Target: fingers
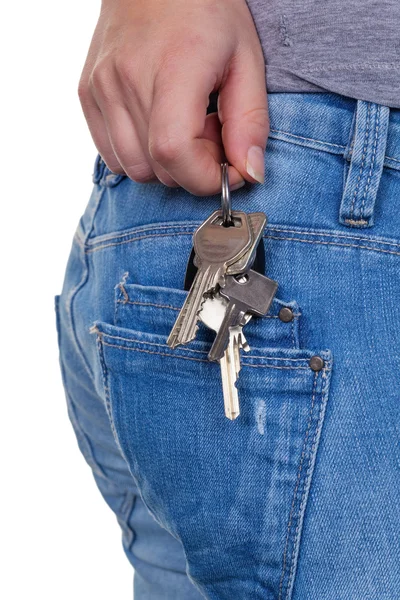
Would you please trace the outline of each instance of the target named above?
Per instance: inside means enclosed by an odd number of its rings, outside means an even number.
[[[192,56],[189,65],[180,56],[179,61],[175,61],[163,66],[154,82],[153,99],[149,121],[148,139],[150,156],[167,171],[176,182],[188,191],[199,196],[218,194],[221,188],[221,169],[220,164],[224,157],[222,145],[216,139],[215,128],[211,139],[204,138],[205,124],[205,116],[210,94],[215,84],[215,76],[209,66],[194,63]],[[242,178],[235,169],[230,168],[230,185],[234,186],[242,182]]]
[[[87,86],[80,83],[78,92],[83,112],[89,128],[92,138],[97,149],[109,169],[115,173],[126,174],[114,151],[109,136],[102,114],[92,94]]]
[[[219,116],[222,124],[222,139],[227,159],[243,177],[252,182],[264,183],[264,156],[269,130],[269,124],[264,62],[261,50],[255,46],[247,46],[238,51],[231,62],[227,78],[219,92],[218,103]]]
[[[119,104],[113,103],[107,110],[103,108],[102,114],[112,148],[126,174],[137,182],[144,183],[158,180],[144,152],[131,115],[125,107]]]
[[[90,114],[97,117],[87,120],[93,137],[98,141],[98,149],[108,167],[114,172],[127,174],[132,180],[141,183],[160,181],[173,187],[178,184],[158,165],[151,159],[147,147],[147,129],[144,116],[140,112],[140,104],[132,102],[128,91],[120,82],[114,66],[114,65],[100,65],[92,71],[89,81],[89,92],[86,106],[91,108]],[[85,116],[90,113],[87,109]],[[129,99],[128,104],[125,99]]]
[[[221,189],[221,161],[229,161],[229,182],[232,190],[245,182],[263,181],[264,154],[268,133],[268,117],[264,59],[251,16],[244,2],[212,5],[177,3],[163,3],[161,10],[158,0],[148,0],[145,4],[109,2],[101,12],[82,75],[79,94],[86,119],[96,146],[111,171],[126,174],[134,181],[144,183],[158,180],[169,186],[181,186],[191,193],[201,196],[219,194]],[[207,115],[210,94],[219,91],[218,112]]]

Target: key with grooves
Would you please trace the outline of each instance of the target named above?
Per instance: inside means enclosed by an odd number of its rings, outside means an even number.
[[[267,220],[266,215],[260,211],[255,213],[249,213],[248,218],[251,236],[252,238],[251,244],[247,252],[237,261],[227,268],[227,275],[243,273],[249,270],[252,266],[254,262],[258,246],[262,237]]]
[[[265,269],[265,263],[264,248],[262,236],[267,220],[266,214],[259,212],[257,213],[249,213],[248,217],[250,232],[252,239],[249,249],[246,252],[239,260],[228,267],[227,274],[235,274],[245,272],[252,268],[258,272],[264,273]],[[184,290],[189,291],[197,271],[194,248],[193,247],[188,261],[185,275]]]
[[[198,269],[195,278],[166,343],[173,348],[181,344],[186,344],[196,337],[198,315],[204,299],[204,294],[214,289],[217,284],[223,284],[227,268],[238,260],[250,247],[252,240],[247,214],[240,211],[233,211],[234,226],[228,227],[222,226],[222,218],[221,211],[215,211],[196,231],[193,237],[193,241]]]
[[[239,351],[242,347],[247,353],[250,349],[243,334],[241,326],[235,328],[231,328],[230,333],[229,343],[222,357],[219,362],[221,375],[225,416],[233,421],[240,413],[238,391],[236,385],[240,370],[240,356]],[[211,298],[207,298],[203,304],[203,308],[199,315],[202,322],[209,328],[217,333],[223,321],[228,303],[228,301],[217,293],[217,295]],[[245,323],[251,318],[251,315],[246,315]]]
[[[220,294],[228,300],[228,304],[223,321],[218,331],[215,339],[208,356],[209,360],[216,361],[221,359],[228,345],[230,338],[230,329],[236,327],[242,327],[245,323],[245,318],[248,313],[259,316],[265,315],[268,311],[277,289],[278,283],[254,271],[250,270],[246,275],[234,277],[226,277],[224,287],[220,289]]]

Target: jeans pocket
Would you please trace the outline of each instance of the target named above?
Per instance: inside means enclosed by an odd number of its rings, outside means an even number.
[[[242,355],[242,367],[238,384],[241,413],[234,422],[224,416],[219,364],[208,362],[207,355],[212,339],[209,332],[200,329],[198,338],[187,346],[172,350],[166,344],[166,339],[185,296],[185,292],[163,288],[144,288],[128,285],[120,298],[117,291],[115,324],[96,321],[92,330],[97,336],[99,357],[104,379],[104,391],[115,435],[141,491],[143,499],[157,521],[182,542],[188,563],[188,575],[208,598],[289,598],[293,582],[302,523],[327,401],[332,367],[331,351],[299,348],[297,332],[294,347],[292,330],[280,319],[254,320],[254,326],[264,329],[254,345],[248,335],[251,351]],[[277,299],[271,312],[280,310],[283,301]],[[300,315],[296,302],[291,302],[294,314]],[[317,354],[321,360],[310,361]]]
[[[114,325],[150,333],[155,332],[168,336],[173,323],[186,297],[187,292],[179,289],[154,286],[145,286],[123,282],[115,287],[114,307]],[[245,330],[250,346],[259,346],[265,345],[284,348],[300,348],[300,336],[299,332],[301,311],[296,300],[286,301],[275,296],[267,315],[261,318],[253,318],[246,326]],[[199,328],[195,339],[211,343],[215,335],[199,321]]]

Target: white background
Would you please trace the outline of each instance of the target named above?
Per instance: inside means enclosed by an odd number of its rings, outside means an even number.
[[[132,598],[132,570],[122,551],[120,530],[114,515],[106,505],[96,487],[90,471],[79,451],[67,415],[58,361],[53,298],[61,289],[65,268],[74,232],[92,189],[91,175],[96,153],[79,104],[77,86],[100,7],[98,0],[40,1],[21,0],[2,4],[0,45],[1,67],[1,172],[1,294],[1,431],[0,528],[1,560],[0,597],[6,600],[36,599],[41,600],[127,600]]]

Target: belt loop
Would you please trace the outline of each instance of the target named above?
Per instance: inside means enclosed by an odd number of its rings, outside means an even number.
[[[366,101],[358,100],[357,102],[354,129],[354,135],[348,145],[348,156],[351,160],[347,175],[340,207],[339,222],[348,227],[366,228],[374,225],[374,207],[383,167],[386,147],[390,111],[389,107]]]
[[[102,178],[105,167],[105,164],[100,154],[97,154],[94,165],[94,167],[92,175],[92,182],[96,184],[99,183],[100,179]]]

